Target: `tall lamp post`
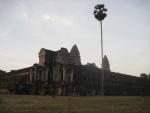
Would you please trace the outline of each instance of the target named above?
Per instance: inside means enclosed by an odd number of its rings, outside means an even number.
[[[102,62],[102,75],[101,88],[101,95],[104,95],[104,89],[103,91],[104,87],[103,89],[104,85],[104,77],[103,64],[103,39],[102,26],[102,19],[103,21],[106,16],[107,16],[106,13],[107,10],[104,6],[104,4],[97,4],[95,7],[94,11],[94,15],[97,20],[100,21],[101,35],[101,48]]]

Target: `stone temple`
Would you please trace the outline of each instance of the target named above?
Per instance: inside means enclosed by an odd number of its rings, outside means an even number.
[[[1,77],[1,81],[0,88],[7,89],[9,93],[22,94],[46,95],[60,95],[65,96],[70,95],[74,96],[85,95],[101,95],[101,91],[102,75],[101,77],[102,70],[99,68],[93,63],[87,63],[86,65],[82,65],[80,55],[80,53],[76,45],[74,45],[71,50],[72,51],[68,52],[67,48],[62,48],[58,51],[54,51],[43,48],[39,51],[39,63],[32,65],[34,66],[23,68],[24,69],[13,70],[7,73],[3,73],[3,77]],[[104,95],[150,95],[150,81],[142,78],[125,74],[113,72],[110,71],[110,65],[107,56],[105,55],[103,59],[102,67],[104,71]]]

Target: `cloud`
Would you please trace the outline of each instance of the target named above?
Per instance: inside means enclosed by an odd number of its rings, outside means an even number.
[[[70,22],[72,21],[70,20],[66,17],[64,17],[52,14],[51,15],[49,14],[41,14],[41,16],[43,20],[43,21],[50,22],[54,24],[59,24],[67,26],[69,26],[73,23]]]

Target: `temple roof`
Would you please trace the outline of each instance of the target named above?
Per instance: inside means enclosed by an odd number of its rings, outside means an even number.
[[[76,45],[77,44],[73,45],[73,46],[70,52],[71,55],[80,55],[79,51]]]
[[[109,64],[109,63],[108,59],[106,55],[104,55],[103,62]]]

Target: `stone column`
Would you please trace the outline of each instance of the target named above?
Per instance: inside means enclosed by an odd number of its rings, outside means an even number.
[[[34,69],[34,80],[38,79],[37,78],[36,67]]]
[[[66,79],[66,68],[67,67],[63,66],[63,81],[67,80]]]
[[[53,67],[53,76],[52,74],[53,78],[53,81],[55,81],[55,67]]]
[[[41,81],[44,81],[44,70],[42,70]]]
[[[30,81],[28,82],[32,83],[32,68],[30,68]]]
[[[70,76],[70,80],[72,83],[73,79],[73,70],[71,70]]]
[[[48,71],[50,70],[46,69],[46,75],[45,73],[46,77],[46,81],[48,81]]]

